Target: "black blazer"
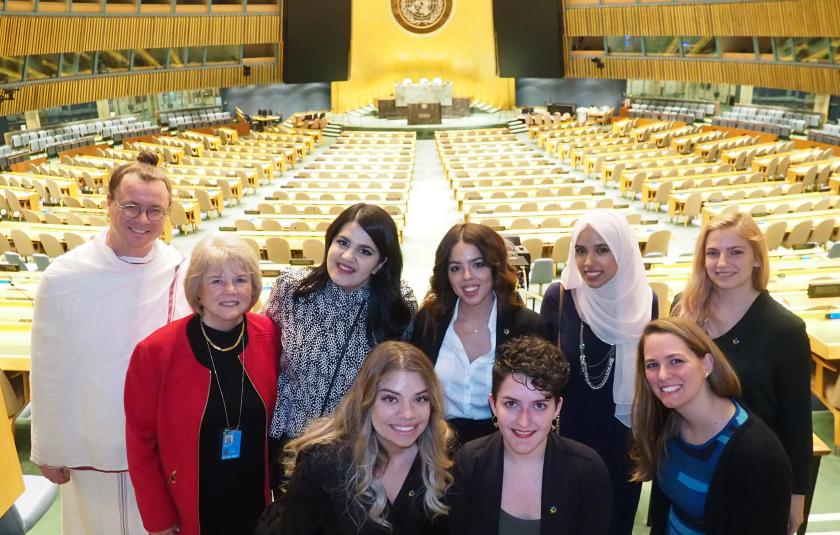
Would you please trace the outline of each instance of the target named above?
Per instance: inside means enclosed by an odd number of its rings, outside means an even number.
[[[542,484],[540,534],[545,535],[601,535],[607,533],[612,510],[612,497],[609,474],[603,460],[590,447],[550,432],[545,453]],[[464,445],[455,456],[453,470],[455,481],[448,494],[450,509],[450,534],[455,535],[489,535],[498,533],[502,494],[504,451],[502,435],[497,432],[489,436],[474,440]]]
[[[345,472],[350,461],[347,452],[333,444],[313,446],[300,455],[294,472],[281,499],[283,503],[280,529],[275,529],[275,535],[381,535],[388,534],[423,535],[446,534],[446,517],[430,518],[425,512],[423,501],[425,489],[422,479],[420,455],[416,458],[394,503],[386,506],[385,517],[394,528],[391,532],[366,518],[366,511],[354,510],[355,522],[348,509]]]
[[[526,335],[532,335],[547,338],[546,326],[540,315],[524,306],[503,306],[497,299],[496,347],[510,339]],[[442,320],[436,329],[432,329],[427,307],[422,307],[416,315],[413,333],[409,342],[421,349],[435,364],[445,335],[454,314],[454,308]]]

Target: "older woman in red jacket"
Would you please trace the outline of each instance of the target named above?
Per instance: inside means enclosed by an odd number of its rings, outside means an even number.
[[[266,317],[248,312],[258,300],[262,286],[257,257],[244,242],[234,237],[215,236],[202,241],[194,250],[185,283],[185,294],[195,314],[163,327],[138,344],[132,356],[126,377],[125,396],[126,426],[129,471],[145,528],[153,534],[215,534],[250,533],[269,500],[266,429],[276,399],[278,340],[275,324]]]

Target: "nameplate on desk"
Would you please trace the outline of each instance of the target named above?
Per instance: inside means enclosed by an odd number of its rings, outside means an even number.
[[[809,284],[807,294],[809,298],[822,297],[836,297],[840,296],[840,281],[825,281],[823,282],[813,282]]]

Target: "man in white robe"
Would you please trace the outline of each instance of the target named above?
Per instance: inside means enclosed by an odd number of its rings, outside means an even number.
[[[45,273],[37,294],[32,333],[32,459],[48,479],[61,485],[63,535],[145,535],[127,469],[123,393],[125,376],[131,353],[138,342],[163,325],[190,312],[183,292],[183,279],[188,263],[182,254],[159,240],[171,196],[171,187],[160,169],[151,164],[137,162],[117,169],[110,179],[108,199],[110,227],[92,240],[57,258]]]

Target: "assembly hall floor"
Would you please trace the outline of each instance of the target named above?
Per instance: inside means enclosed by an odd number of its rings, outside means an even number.
[[[403,277],[413,289],[420,302],[427,291],[437,242],[453,224],[463,221],[463,215],[459,213],[446,180],[433,140],[417,140],[414,181],[411,186],[403,245],[404,265]],[[822,459],[816,491],[807,534],[840,535],[840,456],[834,451]],[[258,202],[273,192],[282,182],[290,179],[297,170],[292,168],[279,182],[259,188],[256,195],[246,196],[239,206],[226,206],[222,218],[202,221],[199,231],[185,236],[176,236],[172,244],[187,254],[199,240],[223,226],[232,226],[236,219],[249,217],[243,211],[255,208]],[[664,213],[659,215],[661,226],[673,232],[669,257],[692,253],[698,227],[671,224]],[[17,443],[25,473],[38,473],[29,461],[29,422],[19,420],[16,432]],[[832,443],[832,416],[817,403],[813,412],[814,430],[827,445]],[[55,535],[59,533],[59,504],[57,502],[30,533],[34,535]],[[648,533],[645,522],[649,491],[645,486],[636,520],[635,534]],[[325,143],[314,151],[305,161],[322,152],[331,143],[328,137]],[[642,212],[641,201],[631,201],[634,208]],[[606,195],[618,197],[617,191],[609,190]],[[644,211],[646,217],[653,214],[648,211]]]

